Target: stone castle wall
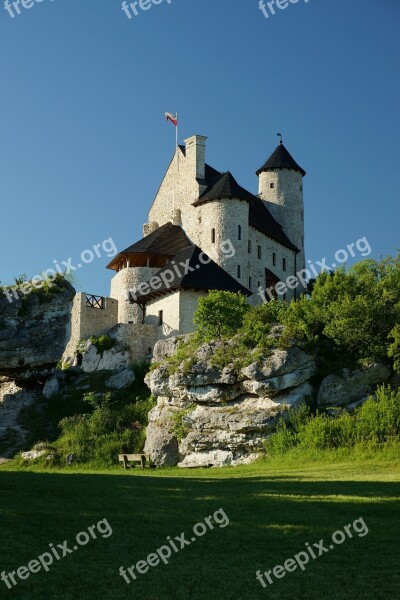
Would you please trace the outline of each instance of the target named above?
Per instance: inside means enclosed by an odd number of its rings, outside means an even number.
[[[303,179],[301,173],[293,170],[275,170],[261,173],[259,177],[259,190],[260,196],[266,203],[268,208],[273,216],[283,227],[285,232],[289,238],[301,251],[297,258],[297,270],[305,269],[304,240],[304,210],[303,187]]]
[[[104,334],[118,323],[118,300],[111,298],[104,298],[104,309],[93,308],[86,306],[86,293],[77,293],[74,297],[71,316],[71,334],[63,357],[74,357],[78,343],[83,339],[86,339],[92,336],[96,337]]]
[[[136,267],[127,267],[115,274],[111,281],[111,296],[118,300],[118,323],[141,323],[143,317],[142,310],[139,305],[127,303],[127,291],[135,289],[140,283],[148,281],[160,268]]]

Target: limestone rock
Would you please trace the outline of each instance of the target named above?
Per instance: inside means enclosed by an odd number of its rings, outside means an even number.
[[[119,372],[114,375],[106,382],[106,386],[111,389],[116,390],[120,390],[127,387],[135,381],[135,375],[131,369],[127,369]]]
[[[70,334],[70,325],[72,302],[76,290],[66,281],[62,288],[53,283],[54,293],[49,295],[49,301],[41,302],[39,294],[20,295],[22,299],[16,299],[12,302],[8,301],[7,297],[0,292],[0,373],[12,377],[23,371],[39,369],[56,365],[63,353]]]
[[[390,368],[386,365],[376,363],[369,366],[368,368],[351,371],[343,368],[341,376],[335,375],[330,375],[324,378],[319,388],[317,400],[319,405],[326,406],[334,405],[343,406],[354,403],[368,396],[378,384],[383,382],[388,379],[391,373]]]
[[[82,366],[82,370],[87,373],[103,370],[108,370],[110,371],[124,369],[129,368],[130,360],[129,352],[119,345],[114,347],[109,350],[105,350],[102,355],[97,349],[89,340],[87,348],[83,355]]]
[[[46,382],[43,389],[43,394],[44,398],[49,399],[50,399],[59,393],[60,387],[59,383],[58,378],[54,376],[46,381]]]
[[[21,455],[24,460],[34,460],[46,454],[47,450],[32,450],[30,451],[22,452]]]
[[[220,466],[240,464],[255,459],[264,449],[264,441],[274,432],[278,420],[288,414],[288,409],[300,406],[313,392],[309,379],[315,372],[315,363],[313,358],[297,347],[286,350],[277,350],[260,362],[255,362],[239,373],[230,364],[221,369],[212,364],[212,356],[221,344],[212,342],[201,346],[195,354],[193,363],[188,366],[183,364],[170,375],[166,365],[162,365],[147,375],[146,382],[157,399],[157,406],[150,412],[145,450],[158,465],[174,465],[179,461],[179,466]],[[181,413],[180,435],[185,434],[179,442],[175,434],[173,415]]]
[[[178,336],[176,337],[172,337],[164,340],[160,340],[155,344],[153,352],[153,362],[158,363],[162,361],[166,358],[174,355],[180,342],[187,340],[189,336]]]

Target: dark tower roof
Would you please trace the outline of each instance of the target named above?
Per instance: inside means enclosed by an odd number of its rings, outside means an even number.
[[[292,243],[285,233],[282,227],[274,218],[263,201],[238,184],[236,180],[230,172],[226,172],[213,178],[209,186],[197,200],[193,204],[193,206],[198,206],[205,203],[223,199],[238,199],[248,202],[249,206],[249,225],[293,251],[298,252],[298,248]]]
[[[262,167],[259,168],[256,173],[258,177],[262,172],[278,169],[283,169],[294,170],[300,172],[303,177],[306,175],[306,172],[299,166],[283,144],[282,141],[275,150]]]
[[[131,302],[136,302],[140,304],[144,304],[150,300],[159,296],[172,293],[179,289],[200,290],[217,290],[230,291],[235,293],[239,292],[247,296],[251,295],[250,291],[239,283],[227,272],[223,269],[210,258],[195,244],[182,250],[169,262],[154,275],[158,277],[163,281],[162,286],[156,289],[151,289],[147,294],[143,294],[134,299],[131,294]],[[175,278],[167,284],[162,277],[167,270]]]

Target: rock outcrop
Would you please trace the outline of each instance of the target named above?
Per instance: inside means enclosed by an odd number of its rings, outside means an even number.
[[[167,366],[161,366],[148,374],[146,381],[153,395],[157,397],[157,406],[150,412],[145,450],[158,465],[201,466],[218,466],[242,464],[255,459],[263,449],[263,443],[274,430],[278,419],[287,413],[289,408],[300,406],[313,391],[308,379],[315,373],[315,363],[313,358],[296,346],[287,350],[275,350],[271,355],[253,363],[237,372],[231,364],[222,369],[213,365],[212,358],[219,344],[212,343],[201,346],[196,353],[191,367],[180,366],[175,373],[169,374]]]
[[[50,294],[32,293],[10,302],[5,295],[0,292],[0,457],[12,456],[15,451],[25,443],[26,433],[18,419],[20,411],[38,401],[44,395],[49,398],[54,394],[57,383],[51,380],[47,383],[63,353],[70,334],[70,321],[72,302],[76,291],[66,280],[59,285],[54,281]]]
[[[60,359],[63,353],[70,334],[70,323],[72,302],[76,290],[65,280],[61,288],[54,282],[49,294],[32,293],[11,302],[0,292],[0,374],[12,378],[33,379],[36,373],[42,374],[46,369],[55,366]]]
[[[387,365],[379,364],[373,364],[363,369],[352,370],[347,369],[343,369],[341,375],[329,375],[323,379],[319,388],[317,400],[319,405],[323,407],[339,406],[358,405],[369,396],[370,393],[374,391],[377,385],[387,380],[391,374],[391,370]]]

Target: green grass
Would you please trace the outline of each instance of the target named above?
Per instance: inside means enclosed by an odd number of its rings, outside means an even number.
[[[111,538],[95,540],[53,565],[49,573],[39,572],[9,591],[1,580],[2,598],[29,600],[109,600],[133,598],[143,600],[257,600],[261,598],[314,600],[378,600],[400,598],[399,553],[400,525],[400,458],[343,461],[336,464],[310,461],[302,465],[276,461],[259,463],[234,469],[141,471],[137,468],[125,474],[122,470],[94,471],[79,469],[46,472],[37,468],[18,469],[10,463],[0,468],[0,571],[12,572],[48,550],[48,543],[71,542],[79,532],[107,517],[113,531]],[[351,539],[309,564],[304,572],[290,573],[264,590],[254,577],[258,569],[264,572],[283,562],[304,548],[304,544],[330,538],[332,533],[362,516],[369,529],[368,535]],[[128,586],[118,574],[120,565],[128,567],[142,559],[165,543],[167,535],[173,537],[185,532],[190,539],[193,526],[221,507],[231,522],[226,528],[216,528],[172,557],[168,565],[154,567]]]

